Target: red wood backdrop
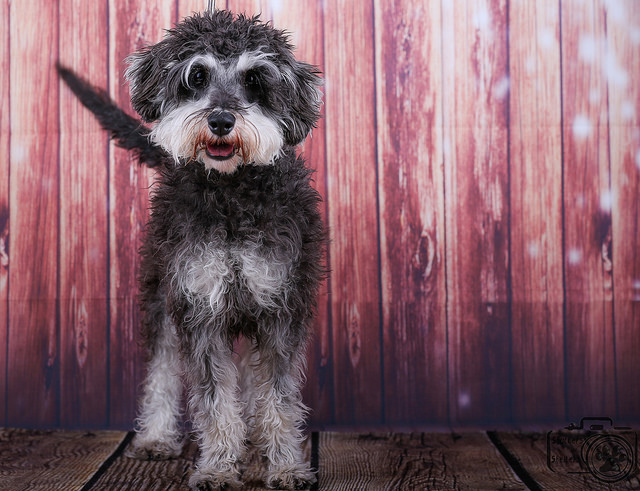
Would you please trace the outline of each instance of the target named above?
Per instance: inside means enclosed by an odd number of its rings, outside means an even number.
[[[332,273],[322,293],[305,394],[313,427],[395,427],[560,423],[593,415],[640,423],[640,70],[640,9],[634,0],[412,0],[380,1],[218,0],[217,7],[262,16],[290,32],[300,58],[320,66],[325,76],[323,120],[303,148],[325,201],[324,217],[331,231],[328,257]],[[57,58],[106,89],[130,112],[123,60],[130,52],[161,39],[163,30],[207,3],[200,0],[20,1],[0,0],[0,425],[131,428],[143,369],[136,302],[137,257],[153,175],[112,144],[56,76],[53,66]]]

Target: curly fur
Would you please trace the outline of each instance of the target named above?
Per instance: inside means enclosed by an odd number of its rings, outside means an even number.
[[[324,274],[323,249],[325,234],[319,211],[320,197],[311,185],[311,173],[294,149],[314,127],[319,116],[320,80],[314,67],[295,60],[285,33],[253,18],[217,11],[187,18],[157,43],[131,56],[127,77],[130,82],[132,106],[152,128],[145,127],[118,108],[106,95],[63,67],[58,68],[62,77],[120,145],[137,153],[142,161],[159,169],[158,180],[151,197],[151,212],[141,253],[140,298],[144,314],[143,331],[150,357],[139,416],[137,435],[127,453],[131,457],[156,460],[178,456],[183,441],[179,429],[183,378],[188,386],[188,407],[201,450],[189,485],[194,489],[217,489],[240,485],[248,440],[264,462],[263,478],[267,486],[294,489],[306,486],[315,479],[301,453],[302,426],[306,412],[299,393],[304,380],[305,352],[319,284]],[[227,132],[218,131],[210,119],[224,112],[233,116]],[[234,344],[240,338],[246,345],[238,364],[234,363]]]

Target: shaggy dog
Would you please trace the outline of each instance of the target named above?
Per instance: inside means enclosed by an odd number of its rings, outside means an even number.
[[[152,194],[151,213],[141,254],[140,286],[145,338],[150,356],[136,435],[127,454],[135,458],[161,460],[181,454],[181,399],[184,379],[188,389],[188,406],[201,451],[189,483],[192,489],[217,489],[240,486],[248,441],[256,448],[262,463],[264,483],[271,488],[300,489],[316,480],[302,454],[302,429],[305,413],[300,393],[304,377],[305,351],[318,288],[323,275],[323,245],[325,236],[319,212],[320,197],[310,185],[310,172],[294,149],[307,137],[319,118],[321,80],[313,66],[295,60],[286,34],[255,18],[235,17],[225,10],[192,15],[167,33],[163,40],[130,56],[126,76],[130,84],[132,105],[150,128],[125,114],[105,94],[62,67],[57,67],[64,80],[120,145],[136,152],[141,161],[159,169],[159,180]],[[239,356],[233,350],[240,338],[250,347]]]

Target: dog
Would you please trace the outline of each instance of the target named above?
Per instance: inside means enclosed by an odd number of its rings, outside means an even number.
[[[126,77],[130,85],[132,107],[150,127],[127,115],[102,91],[59,64],[60,76],[120,145],[136,153],[140,161],[159,170],[141,252],[140,299],[144,315],[143,336],[150,354],[136,431],[126,455],[140,459],[162,460],[180,456],[183,443],[181,425],[183,382],[187,383],[189,415],[199,444],[199,456],[189,482],[191,489],[204,490],[241,486],[249,442],[260,456],[263,482],[270,488],[301,489],[315,482],[315,474],[302,456],[303,426],[307,410],[300,398],[305,369],[305,352],[320,282],[325,277],[324,256],[325,232],[319,210],[321,198],[311,185],[311,172],[295,150],[316,125],[320,116],[322,79],[314,66],[295,60],[287,34],[258,19],[219,10],[189,16],[167,32],[163,40],[129,56]]]

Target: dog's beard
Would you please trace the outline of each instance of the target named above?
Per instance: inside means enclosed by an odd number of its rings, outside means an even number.
[[[284,142],[283,136],[278,124],[273,120],[265,115],[255,106],[251,106],[239,113],[234,113],[236,120],[235,128],[227,135],[220,138],[211,132],[208,126],[207,118],[211,111],[209,107],[202,107],[203,103],[193,102],[174,109],[159,121],[153,128],[150,135],[151,140],[172,155],[176,163],[194,161],[202,162],[207,169],[213,169],[226,173],[234,172],[241,165],[251,163],[258,165],[270,165],[280,156]]]

